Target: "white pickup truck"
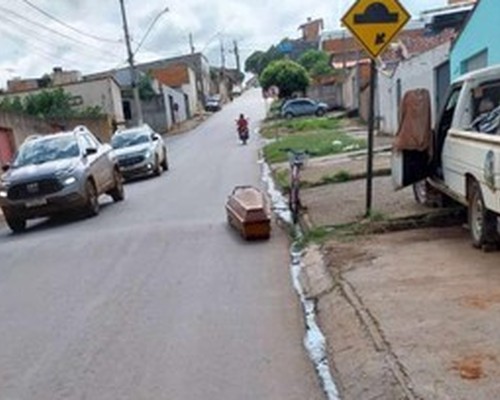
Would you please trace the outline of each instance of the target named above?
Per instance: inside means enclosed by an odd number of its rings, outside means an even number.
[[[450,198],[468,207],[468,220],[473,243],[477,248],[499,243],[500,238],[497,225],[497,218],[500,213],[500,65],[472,72],[460,78],[452,84],[449,93],[434,130],[429,133],[432,137],[424,143],[429,143],[429,148],[416,150],[410,146],[393,151],[393,178],[396,189],[414,184],[417,200],[427,202],[432,194]],[[420,134],[425,135],[424,129]]]

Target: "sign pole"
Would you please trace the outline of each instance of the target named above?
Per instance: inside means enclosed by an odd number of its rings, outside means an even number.
[[[368,146],[367,169],[366,203],[366,212],[365,217],[370,217],[372,213],[373,181],[373,165],[374,143],[375,113],[375,101],[376,79],[376,63],[375,59],[371,59],[370,68],[370,84],[369,105],[368,128]]]
[[[375,120],[376,63],[376,58],[386,49],[397,34],[411,18],[407,10],[400,4],[399,0],[356,0],[341,20],[343,25],[350,31],[371,58],[370,73],[369,111],[368,122],[368,146],[367,169],[366,202],[366,212],[365,217],[370,217],[372,213],[373,169],[374,138]]]

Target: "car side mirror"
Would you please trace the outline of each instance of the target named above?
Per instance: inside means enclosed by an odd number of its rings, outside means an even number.
[[[158,141],[159,139],[158,135],[157,134],[153,134],[151,137],[153,141]]]
[[[7,172],[11,167],[11,165],[7,163],[8,164],[3,164],[1,168],[1,169],[3,172]]]
[[[89,156],[97,153],[97,148],[87,148],[85,151],[85,156]]]

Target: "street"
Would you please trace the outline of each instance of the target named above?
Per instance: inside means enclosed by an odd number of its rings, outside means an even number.
[[[270,242],[245,243],[226,223],[224,204],[233,187],[239,184],[260,184],[260,169],[258,163],[258,141],[253,131],[264,116],[264,104],[258,91],[251,91],[210,118],[194,131],[168,139],[170,170],[160,177],[136,181],[126,185],[126,200],[118,205],[103,197],[101,213],[97,218],[59,222],[30,223],[25,234],[13,235],[4,224],[0,226],[0,399],[56,400],[61,399],[178,399],[182,400],[201,399],[234,400],[253,399],[321,400],[322,395],[314,370],[303,347],[304,327],[300,306],[290,280],[287,236],[274,225]],[[249,116],[252,130],[249,145],[241,146],[236,139],[235,120],[241,111]]]

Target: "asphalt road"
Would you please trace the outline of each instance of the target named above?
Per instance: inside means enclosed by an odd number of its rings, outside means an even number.
[[[80,221],[32,223],[25,234],[12,236],[4,225],[0,225],[0,400],[119,399],[141,400],[258,399],[315,400],[323,397],[312,367],[302,346],[304,331],[300,306],[290,284],[286,236],[275,227],[271,240],[263,243],[245,243],[226,225],[224,206],[228,194],[237,184],[260,184],[260,172],[257,155],[258,143],[254,134],[247,147],[237,143],[234,122],[241,110],[250,116],[252,129],[264,114],[264,105],[257,90],[235,101],[195,130],[168,140],[171,170],[160,177],[134,182],[126,186],[126,201],[117,205],[102,197],[103,208],[99,217]]]

